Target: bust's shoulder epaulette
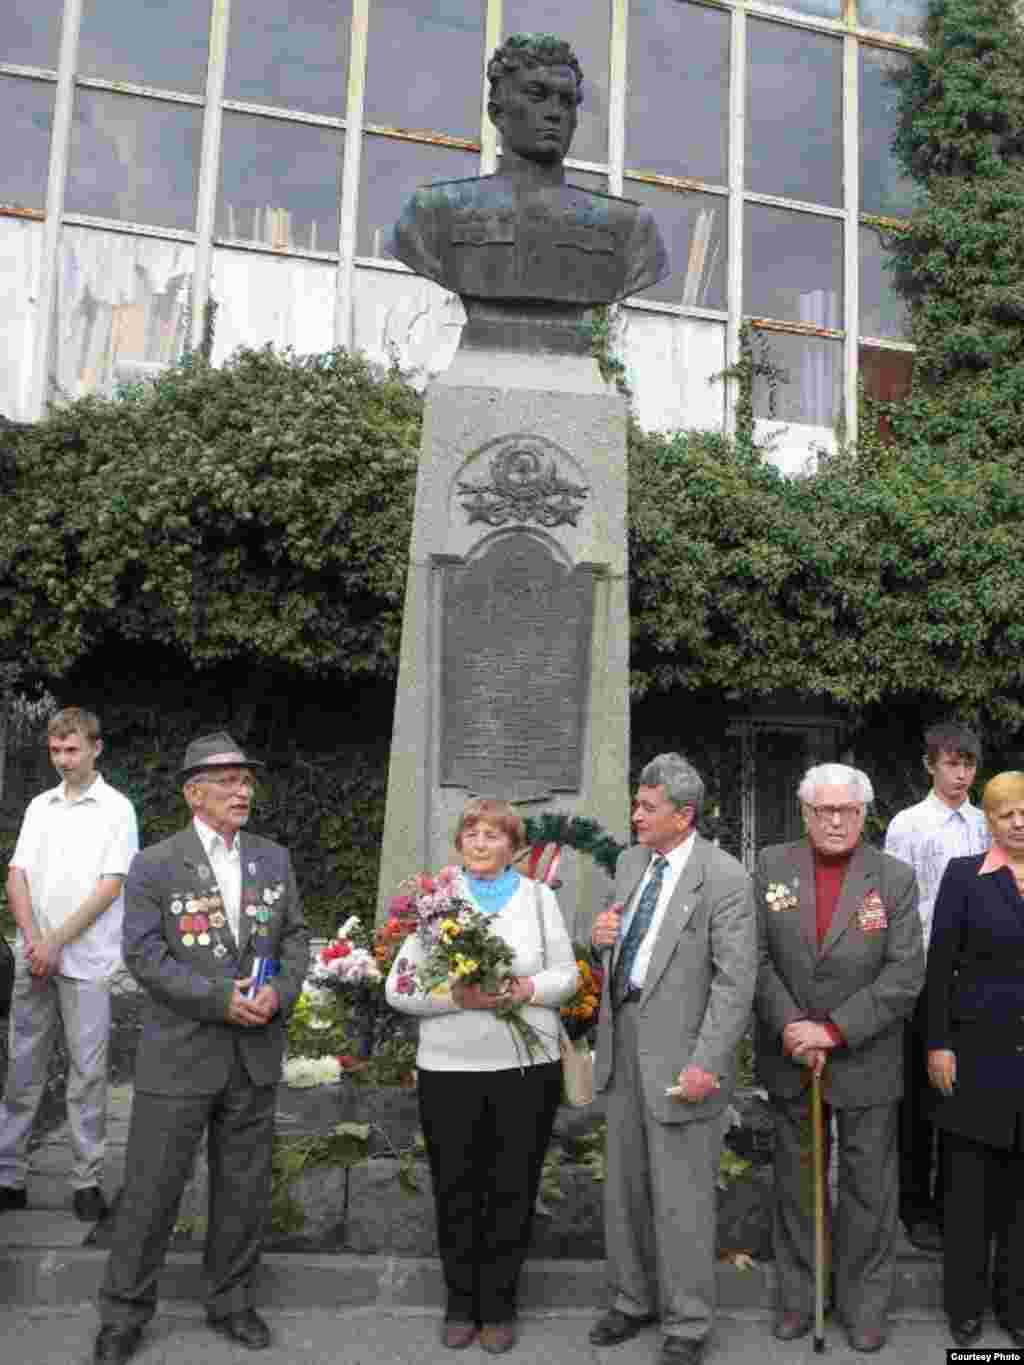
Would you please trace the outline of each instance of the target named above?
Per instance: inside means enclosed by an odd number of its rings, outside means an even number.
[[[636,209],[642,209],[646,207],[638,201],[623,195],[614,195],[609,192],[592,189],[587,186],[580,185],[567,180],[564,187],[573,189],[594,197],[608,200],[616,204],[628,205]]]

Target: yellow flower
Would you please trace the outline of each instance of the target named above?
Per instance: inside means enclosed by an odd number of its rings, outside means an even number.
[[[452,939],[461,935],[463,931],[457,921],[451,918],[447,918],[441,922],[439,934],[442,940],[445,944],[450,943]]]
[[[457,978],[461,978],[469,976],[478,969],[479,963],[475,960],[467,957],[462,954],[456,953],[454,956],[454,962],[453,975]]]

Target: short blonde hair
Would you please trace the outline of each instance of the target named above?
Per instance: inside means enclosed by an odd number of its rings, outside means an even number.
[[[520,815],[510,803],[495,798],[479,797],[467,801],[458,820],[453,837],[454,846],[461,852],[463,834],[481,823],[489,823],[498,828],[510,840],[513,856],[517,855],[526,845],[525,823]]]
[[[1024,772],[1011,770],[998,774],[988,781],[984,788],[982,796],[982,806],[986,817],[990,817],[996,808],[1005,802],[1024,800]]]
[[[101,732],[99,718],[92,712],[77,706],[71,706],[58,711],[49,718],[47,729],[48,738],[67,738],[73,734],[77,734],[89,743],[94,744],[99,740]]]

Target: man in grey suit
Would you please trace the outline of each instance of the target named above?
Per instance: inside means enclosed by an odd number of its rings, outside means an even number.
[[[269,1345],[269,1328],[250,1305],[249,1290],[269,1206],[276,1085],[280,1078],[286,1018],[300,990],[309,962],[309,938],[289,854],[275,842],[240,832],[249,818],[258,762],[248,757],[227,733],[221,732],[192,741],[180,775],[193,819],[186,829],[137,855],[127,876],[123,947],[124,962],[150,998],[136,1059],[134,1102],[126,1156],[125,1181],[116,1211],[111,1252],[99,1302],[102,1324],[94,1349],[95,1365],[120,1365],[132,1354],[156,1305],[156,1283],[201,1136],[208,1133],[209,1209],[204,1265],[208,1276],[207,1318],[212,1328],[253,1350]]]
[[[775,1201],[774,1236],[779,1299],[774,1334],[790,1341],[811,1331],[813,1307],[814,1235],[809,1086],[812,1070],[821,1074],[826,1107],[835,1112],[838,1134],[838,1205],[832,1234],[836,1308],[855,1351],[875,1352],[885,1344],[898,1208],[898,1110],[903,1091],[903,1030],[924,981],[924,960],[915,875],[909,866],[862,841],[866,810],[874,794],[867,775],[845,765],[831,764],[811,768],[798,788],[807,838],[762,850],[754,879],[761,951],[756,1003],[758,1075],[772,1098],[775,1128]]]
[[[599,1017],[595,1087],[605,1094],[608,1130],[605,1229],[613,1301],[589,1333],[594,1345],[612,1345],[626,1340],[658,1317],[663,1329],[661,1365],[695,1365],[713,1323],[716,1215],[715,1188],[724,1112],[734,1084],[736,1047],[748,1022],[756,976],[756,925],[749,877],[739,863],[695,832],[705,793],[699,773],[679,754],[663,754],[642,770],[632,817],[639,844],[621,854],[615,874],[615,903],[595,918],[594,946],[613,949]]]

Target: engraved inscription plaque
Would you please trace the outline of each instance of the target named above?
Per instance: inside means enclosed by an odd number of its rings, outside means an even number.
[[[442,597],[441,784],[511,799],[544,798],[554,791],[580,790],[584,709],[588,692],[594,592],[594,568],[586,565],[569,571],[541,540],[523,531],[497,538],[482,555],[470,562],[446,564]]]

